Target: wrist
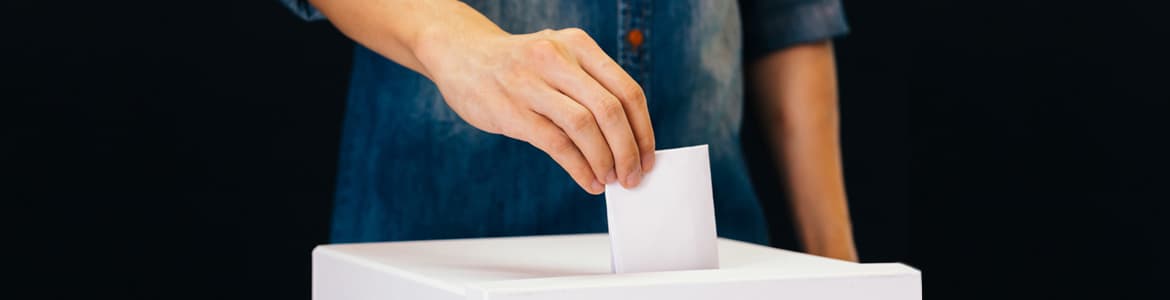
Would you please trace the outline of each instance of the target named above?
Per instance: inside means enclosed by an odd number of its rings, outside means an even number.
[[[457,60],[456,58],[472,56],[476,48],[491,44],[496,40],[510,35],[477,11],[461,2],[456,2],[457,7],[452,9],[453,13],[447,18],[450,22],[440,22],[432,26],[425,26],[417,30],[407,42],[413,55],[423,66],[423,75],[433,80],[435,75],[430,73],[444,69],[445,65]]]

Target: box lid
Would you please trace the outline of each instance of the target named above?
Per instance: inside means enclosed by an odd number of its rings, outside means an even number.
[[[413,299],[562,299],[629,298],[708,299],[712,297],[731,297],[735,299],[772,298],[782,294],[807,299],[892,299],[921,298],[920,276],[917,270],[901,264],[858,264],[720,238],[718,245],[720,269],[623,274],[612,274],[610,268],[609,239],[605,234],[546,236],[322,245],[313,251],[314,298],[371,298],[392,299],[406,295]]]

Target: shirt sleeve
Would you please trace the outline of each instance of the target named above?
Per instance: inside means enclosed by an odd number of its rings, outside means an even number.
[[[840,0],[740,0],[743,23],[745,60],[751,61],[770,53],[793,45],[830,39],[846,34],[849,30]]]
[[[279,1],[297,16],[306,21],[316,21],[325,19],[325,17],[306,0],[281,0]]]

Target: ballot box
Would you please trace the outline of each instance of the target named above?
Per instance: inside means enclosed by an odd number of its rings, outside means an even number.
[[[312,299],[412,299],[429,300],[452,299],[721,299],[921,299],[921,275],[916,269],[897,263],[852,263],[725,239],[718,239],[719,269],[615,274],[611,272],[610,241],[606,234],[585,234],[519,237],[320,245],[312,251]],[[665,252],[686,250],[660,249]]]

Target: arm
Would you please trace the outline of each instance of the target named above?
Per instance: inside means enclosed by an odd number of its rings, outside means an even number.
[[[769,55],[752,64],[749,71],[752,87],[758,96],[755,106],[760,113],[765,132],[769,138],[790,196],[800,238],[807,253],[857,262],[843,181],[838,133],[837,86],[832,46],[829,41],[794,46]]]
[[[478,129],[528,142],[551,156],[587,192],[598,194],[604,191],[604,184],[619,181],[627,188],[639,184],[643,170],[648,171],[653,163],[654,139],[644,95],[639,85],[581,29],[549,30],[528,34],[509,34],[470,6],[454,0],[310,0],[340,31],[364,46],[432,80],[449,106],[464,120]]]

